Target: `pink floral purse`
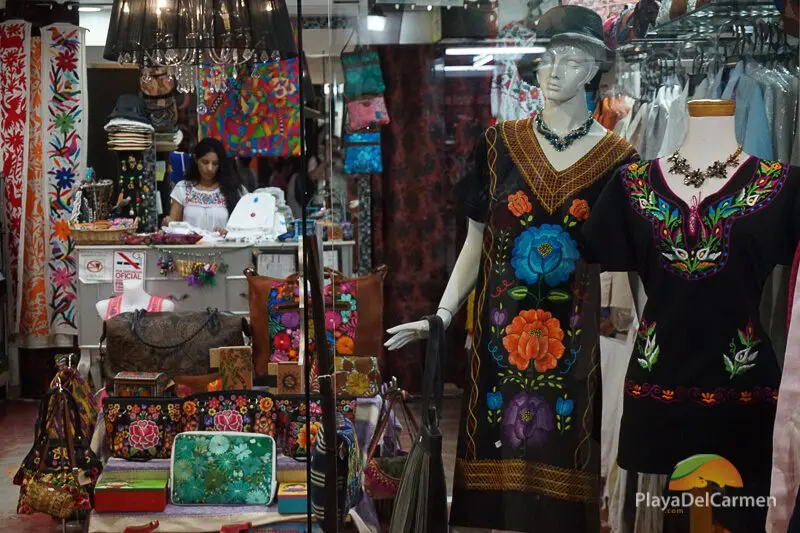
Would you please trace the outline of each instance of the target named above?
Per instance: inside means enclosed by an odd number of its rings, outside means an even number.
[[[348,126],[350,131],[354,132],[383,125],[389,124],[390,120],[385,101],[383,96],[374,96],[359,99],[351,100],[347,104]]]

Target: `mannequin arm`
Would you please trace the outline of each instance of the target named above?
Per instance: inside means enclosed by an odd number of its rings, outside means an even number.
[[[482,251],[483,235],[485,224],[469,219],[468,232],[465,242],[460,252],[452,273],[441,299],[436,314],[443,320],[445,328],[449,326],[455,314],[467,298],[474,287],[479,272],[478,267]],[[397,350],[414,341],[428,337],[428,321],[422,320],[396,326],[386,331],[392,336],[384,345],[390,350]]]

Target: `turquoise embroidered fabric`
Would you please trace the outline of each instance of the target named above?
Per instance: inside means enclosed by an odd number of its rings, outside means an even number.
[[[174,504],[251,505],[269,505],[274,497],[276,486],[276,466],[275,443],[272,437],[258,434],[234,432],[185,432],[177,435],[174,442],[171,465],[171,499]]]

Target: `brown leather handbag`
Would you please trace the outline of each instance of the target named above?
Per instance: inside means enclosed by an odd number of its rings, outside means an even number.
[[[387,266],[381,266],[369,275],[349,278],[334,270],[326,269],[325,276],[329,282],[325,288],[325,329],[333,335],[333,350],[337,355],[381,357],[383,347],[383,286],[387,271]],[[257,275],[251,268],[244,271],[248,281],[250,320],[252,325],[255,372],[256,376],[267,376],[269,362],[285,362],[296,361],[300,338],[294,333],[303,317],[299,305],[298,275],[294,274],[286,279],[280,279]]]
[[[243,345],[244,335],[250,332],[245,318],[210,308],[205,311],[189,312],[156,312],[138,311],[120,314],[106,321],[100,341],[102,365],[106,379],[110,381],[119,371],[159,371],[171,376],[194,376],[212,374],[208,349],[217,347]]]

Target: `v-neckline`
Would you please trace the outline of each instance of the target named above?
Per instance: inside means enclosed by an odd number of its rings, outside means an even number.
[[[510,155],[516,167],[544,210],[551,215],[564,204],[564,202],[605,175],[609,169],[620,163],[625,157],[634,154],[633,149],[625,140],[608,130],[603,138],[574,163],[563,170],[556,170],[545,155],[533,130],[532,117],[525,120],[503,122],[498,127]]]
[[[716,191],[701,199],[696,207],[698,213],[702,212],[705,207],[711,200],[729,194],[733,193],[728,191],[734,187],[734,192],[739,189],[751,180],[757,170],[757,166],[752,163],[757,160],[754,156],[750,155],[745,162],[740,165],[726,180],[722,187]],[[661,166],[661,158],[657,158],[654,162],[650,169],[650,182],[653,183],[653,169],[655,169],[658,181],[663,194],[669,196],[678,206],[681,212],[683,219],[685,220],[692,208],[681,196],[674,192],[667,179]],[[743,175],[747,175],[747,179],[741,184],[740,182]]]
[[[528,118],[525,129],[533,142],[534,149],[537,153],[545,162],[549,173],[556,175],[561,175],[566,174],[585,161],[599,147],[614,133],[607,129],[606,132],[600,140],[596,143],[581,157],[569,166],[562,170],[558,170],[554,167],[541,146],[540,142],[534,131],[533,118]]]

